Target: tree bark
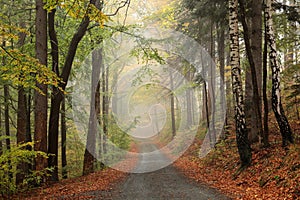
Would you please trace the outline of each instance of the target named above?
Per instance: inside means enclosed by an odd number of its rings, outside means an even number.
[[[5,122],[5,134],[7,137],[10,137],[10,130],[9,113],[9,86],[5,85],[4,86],[4,101],[5,107],[4,114],[5,120],[4,118]],[[8,138],[6,140],[6,149],[9,150],[11,148],[10,139]]]
[[[171,69],[169,69],[170,85],[171,89],[170,94],[170,101],[171,117],[171,123],[172,137],[173,139],[176,135],[176,129],[175,112],[175,99],[173,91],[174,89],[174,84],[173,75],[171,71]],[[188,113],[187,113],[188,115],[190,114]]]
[[[192,108],[193,104],[192,101],[192,97],[190,88],[189,87],[186,91],[187,110],[187,128],[190,128],[193,124],[193,112]],[[186,75],[187,76],[186,78],[188,82],[191,82],[192,77],[191,76],[191,69],[189,69]],[[173,94],[173,99],[171,102],[171,107],[172,105],[172,101],[173,101],[173,105],[174,119],[175,117],[175,109],[174,96]],[[173,82],[173,76],[172,78],[172,82]],[[173,84],[174,84],[174,83],[170,83]]]
[[[241,167],[245,167],[250,165],[252,157],[251,152],[248,136],[247,130],[245,124],[244,102],[244,98],[242,89],[241,72],[239,56],[239,43],[238,20],[238,0],[229,0],[229,11],[230,39],[230,62],[232,69],[231,68],[232,80],[232,86],[235,104],[235,110],[236,132],[236,137],[238,149],[239,154],[241,163]]]
[[[267,68],[268,56],[268,45],[266,29],[266,20],[264,20],[265,24],[264,42],[263,61],[263,92],[262,90],[263,98],[264,112],[263,121],[264,127],[263,142],[265,145],[266,143],[268,147],[269,145],[269,134],[268,119],[269,110],[267,88],[268,72]],[[265,16],[264,17],[265,19]]]
[[[25,91],[23,87],[19,85],[18,90],[18,99],[17,120],[17,144],[22,144],[26,142],[26,138],[27,118],[27,103]],[[18,185],[22,183],[25,177],[29,170],[29,164],[22,162],[17,166],[17,170],[20,172],[16,174],[16,185]],[[19,35],[18,47],[22,47],[24,45],[26,37],[26,34],[21,32]],[[22,28],[26,28],[24,23],[23,21],[20,25]]]
[[[253,81],[251,69],[255,67],[258,91],[255,91],[255,88],[251,88],[251,90],[246,93],[249,97],[250,107],[248,110],[248,115],[250,115],[250,119],[249,124],[250,124],[249,131],[249,138],[251,143],[258,141],[260,142],[263,136],[259,134],[261,133],[263,134],[262,122],[259,122],[259,118],[262,119],[261,113],[262,103],[261,99],[262,93],[262,0],[256,1],[258,0],[251,0],[249,3],[250,14],[249,15],[249,33],[248,31],[250,42],[250,48],[255,66],[250,66],[250,73],[247,74],[252,84]],[[258,103],[256,106],[255,102],[254,98],[258,98]],[[246,120],[247,118],[247,112],[246,114]]]
[[[272,73],[272,108],[279,126],[282,137],[282,146],[286,146],[290,143],[294,143],[291,128],[287,118],[285,115],[283,107],[281,101],[280,78],[280,66],[278,60],[277,54],[277,50],[273,25],[272,15],[273,11],[271,6],[273,1],[271,0],[266,0],[265,12],[266,22],[266,30],[269,47],[270,50],[269,55],[271,65]]]
[[[43,94],[42,95],[39,91],[35,91],[35,127],[34,142],[35,140],[34,150],[37,151],[47,152],[47,109],[48,105],[47,98],[47,86],[43,84],[37,83],[36,85],[40,90]],[[36,0],[36,56],[39,61],[43,65],[47,65],[47,11],[43,9],[44,4],[43,0]],[[35,161],[35,166],[37,171],[42,170],[47,166],[46,159],[40,156],[38,156]]]
[[[48,153],[52,153],[49,155],[48,162],[48,166],[54,168],[52,172],[51,180],[54,181],[58,180],[58,134],[59,120],[60,102],[56,99],[56,95],[60,95],[63,100],[63,94],[61,94],[61,92],[57,87],[53,87],[52,90],[51,100],[50,119],[49,124],[48,147]],[[51,47],[52,67],[52,71],[56,73],[59,77],[59,55],[58,42],[56,33],[55,28],[55,17],[56,9],[54,9],[49,13],[48,14],[48,29],[50,40]],[[50,151],[54,149],[57,149],[54,151]]]
[[[92,54],[92,76],[91,81],[91,103],[90,110],[89,125],[88,130],[86,147],[84,155],[83,171],[83,175],[86,175],[90,173],[94,172],[94,160],[95,160],[94,156],[95,156],[97,128],[98,121],[97,117],[96,104],[96,97],[100,75],[100,70],[103,63],[102,53],[102,49],[95,49]]]
[[[210,55],[212,59],[211,58],[209,62],[210,66],[209,65],[210,69],[208,72],[209,81],[208,82],[208,89],[211,99],[210,97],[211,107],[211,120],[209,124],[209,133],[211,136],[211,146],[213,149],[216,143],[215,123],[215,99],[215,74],[216,74],[214,66],[215,54],[215,44],[213,30],[214,32],[214,25],[213,20],[211,20],[210,35]]]
[[[66,99],[64,95],[61,106],[61,153],[62,171],[62,178],[65,179],[68,177],[67,168],[66,170],[67,165],[66,148],[66,135],[67,131],[66,122]]]
[[[26,97],[25,92],[23,87],[20,87],[18,93],[18,101],[17,120],[17,144],[22,144],[26,142],[26,121],[27,123],[26,116]],[[29,168],[28,164],[21,162],[17,167],[17,168],[20,172],[16,174],[16,184],[18,185],[22,183],[24,179],[27,172],[28,172]]]
[[[32,99],[32,91],[33,90],[29,89],[27,99],[27,109],[26,114],[27,116],[26,121],[27,119],[26,126],[26,142],[32,142],[31,127],[31,115],[32,101],[31,103]],[[27,147],[28,150],[32,150],[32,147],[30,146]],[[31,167],[32,169],[32,166]]]
[[[226,109],[225,89],[225,30],[221,23],[220,22],[220,27],[217,32],[218,36],[218,51],[220,67],[220,76],[221,80],[220,89],[221,103],[222,115],[226,112],[225,107]],[[224,134],[223,135],[224,130],[223,132],[222,130],[222,138]]]
[[[9,87],[8,85],[4,85],[4,117],[5,132],[5,136],[10,137],[10,130],[9,113]],[[10,138],[6,138],[5,143],[6,141],[6,150],[10,150],[11,148],[11,143]],[[8,168],[10,169],[12,168],[11,163],[12,162],[8,161]],[[12,180],[13,176],[12,173],[10,173],[9,176]]]
[[[56,88],[52,88],[55,92],[52,93],[51,104],[50,114],[49,127],[49,138],[48,153],[54,155],[49,157],[48,162],[48,167],[54,167],[54,170],[51,176],[51,180],[58,181],[58,169],[57,171],[58,161],[57,157],[58,153],[58,137],[59,115],[60,105],[63,98],[62,92]],[[90,22],[89,17],[86,15],[82,20],[76,32],[73,36],[70,43],[64,65],[60,76],[62,80],[62,83],[60,83],[60,87],[64,90],[66,88],[72,67],[72,65],[76,52],[79,43],[85,34],[87,30],[88,26]],[[95,5],[96,0],[90,0],[90,4]]]
[[[253,51],[254,47],[253,40],[258,39],[256,38],[252,38],[252,45],[250,42],[250,36],[248,26],[246,22],[246,18],[244,2],[243,0],[239,0],[241,16],[241,19],[244,31],[244,39],[246,47],[246,51],[250,66],[251,71],[252,95],[252,102],[251,99],[252,105],[252,110],[255,117],[255,118],[251,117],[251,129],[254,129],[250,132],[255,131],[254,134],[255,135],[259,136],[259,141],[261,144],[263,132],[262,126],[261,107],[260,108],[261,100],[260,93],[258,85],[258,76],[256,71],[258,67],[256,65],[257,62],[261,64],[261,58],[260,61],[258,62],[257,59],[255,64],[255,62]],[[256,56],[260,56],[261,57],[261,51],[257,52],[259,53],[256,52]],[[251,139],[255,140],[255,136],[251,136],[253,137]],[[265,147],[268,144],[264,144]],[[258,46],[261,46],[261,42],[260,45]]]

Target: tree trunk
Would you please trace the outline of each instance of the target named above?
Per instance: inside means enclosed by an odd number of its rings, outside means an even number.
[[[83,175],[86,175],[90,173],[94,172],[94,165],[96,144],[97,128],[98,121],[97,117],[96,106],[96,96],[98,87],[101,66],[103,65],[102,50],[103,49],[97,49],[93,51],[92,56],[92,72],[91,77],[92,75],[91,82],[91,103],[90,110],[89,125],[88,130],[86,147],[84,156],[83,171]]]
[[[9,113],[9,86],[5,85],[4,86],[4,99],[5,109],[4,113],[5,117],[5,133],[7,134],[4,134],[8,137],[10,137],[10,130]],[[8,138],[6,140],[6,149],[9,150],[11,148],[10,139]]]
[[[95,94],[95,111],[96,113],[97,123],[101,124],[101,99],[100,90],[101,86],[100,81],[99,79],[97,86]],[[103,134],[101,131],[99,135],[98,134],[99,139],[99,143],[100,145],[99,150],[99,154],[100,158],[103,159],[102,154],[103,156]],[[103,162],[103,160],[101,160],[102,161],[98,162],[98,168],[100,169],[104,169],[105,165]],[[96,136],[97,138],[97,135]]]
[[[222,83],[221,81],[220,87],[221,105],[222,112],[221,113],[222,115],[227,111],[225,110],[226,106],[226,99],[224,99],[225,95],[225,30],[221,23],[220,22],[220,27],[217,32],[218,36],[218,51],[220,67],[220,76]],[[222,130],[222,138],[224,134],[223,135],[224,130],[223,132]]]
[[[169,69],[170,83],[171,90],[170,93],[170,101],[171,117],[172,138],[174,138],[176,135],[176,129],[175,112],[175,106],[174,91],[173,92],[174,88],[174,84],[173,75],[171,69]]]
[[[261,57],[261,51],[257,51],[257,49],[255,48],[261,49],[261,47],[259,48],[256,46],[261,46],[260,42],[256,45],[253,44],[255,39],[262,40],[255,37],[251,40],[252,44],[250,44],[250,36],[248,26],[246,22],[246,18],[244,2],[243,0],[239,0],[240,6],[241,15],[241,19],[244,31],[244,39],[246,47],[246,51],[250,66],[251,71],[252,95],[252,102],[251,99],[252,105],[252,109],[254,117],[255,118],[251,117],[251,121],[252,121],[251,125],[252,133],[254,130],[254,136],[252,135],[251,139],[255,140],[255,135],[258,135],[260,144],[262,140],[263,131],[262,127],[261,106],[260,108],[261,101],[260,92],[258,84],[258,73],[256,72],[257,68],[262,68],[255,65],[258,63],[261,65],[261,59],[256,59],[256,63],[255,62],[253,50],[255,49],[255,56],[257,56]],[[257,32],[259,30],[254,30],[252,26],[252,32]],[[265,147],[268,144],[264,144]],[[252,35],[256,36],[252,33]],[[261,82],[261,78],[259,78],[260,80]]]
[[[25,91],[23,87],[19,85],[18,90],[18,96],[17,123],[17,144],[22,144],[26,142],[27,114],[27,107],[26,103],[27,103]],[[25,177],[29,170],[29,164],[22,162],[17,166],[17,170],[20,172],[16,174],[16,185],[18,185],[22,183]],[[21,32],[19,35],[18,47],[20,47],[24,45],[26,37],[26,34]],[[21,22],[20,26],[23,28],[26,28],[24,22]]]
[[[231,77],[230,79],[229,77],[225,79],[226,93],[226,118],[225,123],[226,121],[226,126],[229,126],[229,119],[233,118],[233,107],[232,102],[233,104],[232,94],[231,81]],[[226,57],[227,57],[226,61],[226,65],[229,66],[230,66],[230,53],[228,50]],[[228,67],[225,69],[225,73],[231,72],[230,71],[230,69]]]
[[[9,113],[9,86],[6,84],[4,84],[4,120],[5,136],[10,137],[10,130]],[[6,149],[9,150],[10,150],[11,146],[10,142],[10,138],[6,138],[5,142],[6,144]],[[2,62],[3,66],[7,65],[6,64],[6,60],[5,57],[3,57]],[[7,46],[6,45],[6,43],[4,40],[2,43],[3,47]]]
[[[193,114],[192,107],[193,103],[192,102],[191,90],[189,87],[186,91],[187,110],[187,128],[190,128],[193,124]],[[191,83],[191,69],[189,69],[186,75],[188,77],[186,77],[189,83],[190,81]],[[172,96],[173,100],[172,99],[171,102],[171,107],[172,105],[172,101],[173,101],[173,106],[174,118],[175,120],[175,110],[174,99],[174,95]],[[172,83],[171,81],[172,86],[174,84],[173,82],[173,78],[172,76]],[[171,78],[172,75],[170,75]]]
[[[241,167],[245,167],[250,165],[252,157],[248,137],[247,130],[245,124],[244,101],[243,93],[242,89],[241,72],[239,56],[239,43],[238,20],[238,0],[229,0],[229,17],[230,33],[230,53],[232,81],[232,86],[235,104],[235,110],[236,132],[236,137],[239,154],[241,163]]]
[[[50,177],[52,181],[57,181],[58,179],[58,134],[59,120],[60,102],[63,98],[63,95],[59,89],[55,87],[52,88],[51,102],[50,119],[49,124],[48,147],[48,153],[52,153],[49,155],[48,162],[48,166],[54,168],[52,172],[52,176]],[[48,14],[48,29],[50,40],[51,47],[52,67],[52,71],[59,75],[59,57],[58,42],[56,33],[55,28],[55,16],[56,10],[54,9],[49,13]],[[56,94],[60,96],[61,100],[56,99]]]
[[[4,113],[5,132],[5,135],[8,137],[10,137],[10,130],[9,113],[9,87],[8,85],[4,85],[4,102],[5,106]],[[6,138],[6,150],[10,150],[11,148],[11,143],[10,138]],[[11,163],[12,162],[8,161],[8,168],[10,169],[12,168]],[[11,175],[10,173],[9,176],[12,180],[13,176],[12,173]]]
[[[269,145],[269,137],[268,116],[269,112],[268,101],[267,89],[268,73],[267,67],[268,57],[268,46],[266,30],[266,19],[265,22],[265,27],[264,42],[263,61],[263,96],[264,114],[263,120],[264,126],[264,133],[262,138],[265,145],[266,143],[268,147]]]
[[[47,152],[47,93],[47,86],[42,84],[37,83],[36,85],[40,90],[43,94],[42,95],[39,91],[35,91],[35,130],[34,139],[35,143],[34,150],[37,151]],[[36,0],[36,56],[39,61],[43,65],[47,65],[47,11],[43,7],[44,5],[43,0]],[[46,159],[40,156],[37,156],[35,166],[37,171],[42,170],[47,166]]]
[[[102,126],[103,130],[102,141],[102,153],[104,156],[107,152],[106,147],[107,136],[108,132],[108,94],[108,85],[107,81],[108,81],[107,77],[108,72],[108,68],[104,68],[106,67],[103,65],[101,66],[102,72]]]
[[[68,177],[67,172],[67,168],[66,170],[67,165],[66,148],[66,135],[67,131],[66,122],[66,99],[64,95],[61,106],[61,153],[62,171],[62,178],[65,179]]]
[[[27,102],[27,106],[26,117],[27,115],[26,121],[27,119],[26,126],[26,142],[32,142],[31,127],[31,113],[32,101],[31,103],[32,97],[32,93],[31,95],[32,90],[30,88],[28,92]],[[31,146],[28,146],[27,148],[28,150],[32,150]],[[31,167],[32,169],[32,166]]]
[[[18,93],[18,101],[17,120],[17,144],[22,144],[26,142],[26,101],[26,97],[25,93],[24,88],[20,87]],[[26,173],[28,173],[29,167],[27,163],[21,162],[17,167],[17,168],[19,171],[16,176],[16,184],[18,185],[22,183],[25,177]]]
[[[204,106],[203,110],[205,110],[205,118],[207,131],[209,131],[210,118],[209,116],[209,112],[208,99],[207,84],[205,80],[204,79],[203,86],[203,92]],[[212,138],[210,132],[209,132],[209,137],[210,145],[212,148]]]
[[[51,180],[58,181],[58,169],[57,171],[58,161],[57,157],[58,153],[58,137],[59,115],[60,105],[63,98],[62,92],[58,88],[53,88],[53,92],[51,98],[50,120],[49,121],[49,138],[48,153],[55,156],[50,156],[48,160],[48,167],[52,167],[55,169],[51,176]],[[60,76],[62,80],[60,86],[63,90],[66,88],[72,67],[73,62],[76,52],[79,43],[85,34],[87,30],[88,26],[90,22],[89,17],[86,15],[82,20],[76,32],[73,36],[70,43],[64,65]],[[90,4],[95,5],[96,0],[90,0]]]
[[[208,82],[208,89],[209,93],[211,96],[210,100],[211,104],[211,120],[209,124],[209,133],[211,136],[211,146],[213,149],[216,143],[215,123],[215,84],[215,74],[216,74],[215,70],[213,66],[214,65],[213,61],[215,60],[215,44],[213,32],[214,30],[214,24],[212,20],[211,19],[210,36],[210,55],[212,59],[210,59],[210,69],[208,72],[209,81]]]
[[[272,6],[271,6],[273,1],[271,0],[266,0],[265,12],[266,22],[266,30],[269,47],[270,50],[269,55],[271,65],[272,73],[272,108],[274,112],[277,122],[279,126],[282,137],[282,144],[283,146],[287,146],[289,142],[291,143],[295,142],[293,140],[292,131],[290,127],[290,125],[284,113],[284,110],[281,102],[280,79],[280,68],[277,55],[277,51],[274,31],[273,27],[272,12],[273,14]]]
[[[253,104],[253,111],[254,115],[251,116],[251,125],[255,129],[249,133],[249,138],[253,137],[253,143],[257,138],[260,141],[264,134],[262,123],[263,122],[258,120],[262,118],[262,81],[262,0],[256,1],[258,0],[251,0],[250,2],[251,16],[250,14],[251,25],[249,31],[250,47],[252,54],[256,74],[257,86],[258,91],[253,90],[253,98],[258,98],[258,100],[250,100],[253,102],[258,101],[258,105]],[[251,80],[254,81],[252,75],[251,76]]]

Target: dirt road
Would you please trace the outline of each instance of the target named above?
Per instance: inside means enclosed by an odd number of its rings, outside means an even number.
[[[181,199],[186,200],[190,199],[191,200],[224,200],[229,198],[223,195],[216,190],[204,185],[200,185],[189,180],[178,171],[171,165],[156,171],[145,173],[136,173],[130,174],[128,178],[124,182],[120,182],[117,187],[109,191],[95,191],[79,195],[82,197],[86,196],[90,199],[102,199],[125,200],[170,200],[174,199],[177,200]],[[136,171],[147,171],[151,167],[159,165],[163,165],[167,158],[161,153],[155,153],[150,156],[141,155],[138,163]],[[157,150],[155,144],[145,143],[139,146],[142,152],[149,152]]]
[[[135,200],[173,200],[171,199],[196,200],[217,200],[230,199],[216,190],[208,187],[208,186],[193,182],[183,175],[171,165],[161,169],[146,173],[131,173],[125,181],[119,183],[116,187],[109,191],[94,191],[74,196],[63,197],[60,199],[66,199],[79,198],[90,199]],[[140,155],[138,163],[134,171],[139,172],[150,171],[149,169],[165,165],[168,159],[164,154],[160,152],[154,144],[148,143],[142,143],[139,147],[140,152],[146,153]],[[146,152],[156,152],[149,156]]]

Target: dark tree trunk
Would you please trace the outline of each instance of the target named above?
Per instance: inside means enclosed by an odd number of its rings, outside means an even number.
[[[48,160],[48,167],[53,168],[50,179],[52,181],[58,181],[58,133],[59,119],[60,105],[62,97],[63,94],[56,88],[53,88],[53,93],[57,91],[56,95],[52,94],[51,101],[50,117],[49,126],[49,134],[48,153],[50,154]]]
[[[5,134],[7,137],[10,137],[10,130],[9,113],[9,86],[5,85],[4,85],[4,101],[5,107],[4,114],[5,120],[4,118],[5,122]],[[10,139],[8,138],[6,140],[6,149],[9,150],[11,148]]]
[[[8,137],[10,137],[10,130],[9,113],[9,87],[8,85],[4,85],[4,107],[5,105],[4,112],[4,117],[5,131],[5,135]],[[6,150],[10,150],[11,148],[11,143],[10,138],[6,138]],[[12,162],[8,161],[8,168],[10,169],[12,168],[11,163]],[[8,175],[12,180],[13,176],[12,173]]]
[[[26,121],[27,119],[26,126],[26,142],[32,142],[31,127],[31,113],[32,101],[31,103],[32,99],[32,93],[31,95],[32,90],[29,89],[28,93],[27,102],[27,106],[26,117],[27,115]],[[26,148],[29,150],[33,149],[29,146]]]
[[[47,152],[47,106],[48,108],[47,99],[47,85],[37,83],[36,85],[40,90],[43,94],[42,95],[39,91],[35,91],[35,127],[34,142],[35,140],[34,150],[37,151]],[[39,61],[42,65],[47,65],[47,11],[43,9],[44,5],[43,0],[36,0],[36,56]],[[47,166],[46,159],[40,156],[38,156],[35,161],[36,170],[43,170]]]
[[[267,66],[268,58],[268,46],[266,30],[266,19],[265,22],[265,27],[264,42],[263,61],[263,90],[262,92],[263,96],[264,114],[263,120],[264,128],[264,133],[262,137],[263,143],[264,144],[268,146],[269,146],[269,137],[268,116],[269,112],[268,103],[267,86],[268,74]]]
[[[6,83],[4,86],[4,122],[5,136],[10,137],[10,130],[9,113],[9,87]],[[6,144],[6,149],[9,150],[10,150],[11,146],[10,142],[10,138],[6,138],[5,142]],[[5,65],[6,63],[6,61],[4,57],[3,56],[2,64]],[[6,45],[6,43],[4,40],[2,44],[5,48]]]
[[[17,144],[21,144],[26,143],[27,114],[27,103],[25,91],[23,87],[19,85],[18,92],[18,99],[17,120]],[[22,162],[17,166],[17,170],[20,172],[16,174],[16,185],[18,185],[22,183],[26,175],[29,171],[29,164]],[[26,34],[21,32],[20,34],[19,32],[19,37],[18,46],[21,47],[25,44]],[[23,22],[19,25],[23,28],[26,28],[25,23]]]
[[[260,143],[261,143],[261,139],[263,134],[262,125],[261,111],[260,102],[260,97],[259,93],[256,68],[254,60],[252,48],[250,43],[250,39],[248,26],[246,22],[246,18],[245,11],[244,2],[243,0],[239,0],[241,16],[241,19],[244,31],[244,39],[246,47],[246,51],[250,66],[251,70],[251,74],[253,91],[253,99],[252,97],[253,103],[252,101],[253,109],[254,113],[253,113],[256,119],[256,123],[252,124],[252,128],[256,131],[259,138]],[[267,146],[267,143],[263,145]]]
[[[245,16],[249,19],[248,21],[248,32],[250,48],[252,55],[253,63],[256,65],[247,67],[246,80],[246,101],[245,106],[247,129],[248,127],[248,136],[251,143],[257,142],[257,141],[261,142],[262,136],[258,134],[263,133],[262,122],[257,121],[263,117],[256,115],[261,115],[262,101],[261,102],[262,74],[262,1],[252,0],[246,2],[243,0],[243,7],[247,7],[248,11],[244,11]],[[254,98],[257,98],[255,93],[256,93],[254,86],[253,88],[252,68],[255,67],[256,76],[258,89],[258,97],[259,95],[258,101],[259,105],[256,106]]]
[[[266,27],[267,37],[270,51],[269,54],[272,72],[272,108],[274,112],[277,122],[279,126],[282,137],[282,145],[287,147],[288,143],[294,143],[291,128],[287,118],[285,115],[283,107],[281,101],[280,78],[280,68],[279,63],[277,59],[277,51],[274,30],[273,31],[272,8],[272,0],[266,0],[267,2],[266,6],[265,7]]]
[[[205,80],[204,79],[203,86],[203,93],[204,97],[203,95],[204,101],[204,107],[203,109],[205,110],[205,114],[206,126],[208,132],[209,130],[209,123],[210,125],[209,112],[208,99],[207,84]],[[209,134],[210,146],[213,147],[211,146],[212,142],[212,138],[210,132]]]
[[[62,178],[65,179],[68,177],[67,172],[67,168],[66,170],[67,165],[66,148],[66,135],[67,131],[66,122],[66,99],[64,95],[61,106],[61,153],[62,171]]]
[[[59,115],[60,105],[63,98],[62,92],[58,88],[53,88],[53,92],[51,98],[50,120],[49,121],[49,138],[48,153],[55,155],[49,157],[48,162],[48,167],[52,167],[55,169],[51,176],[51,180],[58,181],[58,169],[57,171],[58,161],[57,157],[58,153],[58,137]],[[73,36],[71,40],[65,62],[60,76],[63,82],[59,85],[63,90],[66,88],[72,67],[72,65],[76,52],[79,43],[85,34],[89,25],[90,21],[88,16],[85,16],[82,20],[76,32]],[[95,5],[96,0],[90,0],[90,4]]]
[[[21,87],[20,86],[18,93],[18,101],[17,120],[17,144],[22,144],[26,142],[26,121],[27,123],[26,116],[26,97],[24,89]],[[18,185],[22,183],[25,177],[26,173],[28,173],[29,168],[28,164],[21,162],[17,167],[17,168],[20,172],[16,174],[16,184]]]
[[[59,120],[60,102],[63,98],[63,95],[59,89],[53,86],[52,90],[51,101],[50,120],[49,124],[48,147],[48,153],[50,153],[48,160],[48,166],[54,168],[52,172],[51,180],[53,181],[57,181],[58,179],[58,138]],[[50,40],[51,47],[52,67],[52,71],[59,75],[59,59],[58,42],[56,33],[55,28],[55,16],[56,10],[54,9],[49,13],[48,14],[48,29]],[[56,95],[60,95],[61,100],[55,99]],[[54,150],[55,148],[55,151],[51,151]]]
[[[52,71],[59,75],[59,55],[58,42],[57,35],[55,29],[55,17],[56,9],[54,9],[49,13],[48,14],[48,29],[50,41],[51,47],[52,66]]]

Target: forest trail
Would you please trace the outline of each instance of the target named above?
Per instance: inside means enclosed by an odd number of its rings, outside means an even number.
[[[116,185],[116,187],[108,191],[95,191],[79,194],[78,198],[98,199],[129,200],[142,200],[185,199],[206,200],[210,199],[217,200],[221,200],[230,199],[216,190],[205,185],[201,185],[190,180],[183,175],[171,165],[164,168],[153,172],[143,173],[132,173],[122,182]],[[166,157],[162,153],[158,153],[150,159],[140,155],[140,159],[136,167],[136,171],[142,171],[150,165],[164,164],[160,162],[165,162]],[[144,143],[139,148],[147,152],[156,150],[157,148],[154,144]],[[62,198],[63,199],[69,199],[68,197]]]

